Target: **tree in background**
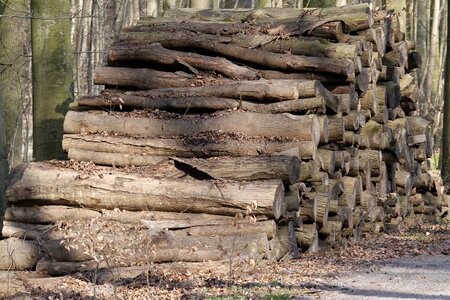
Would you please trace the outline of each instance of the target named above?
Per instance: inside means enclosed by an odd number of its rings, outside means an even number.
[[[72,65],[71,22],[71,6],[69,1],[63,0],[31,0],[31,9],[33,18],[31,23],[32,35],[32,49],[33,53],[32,64],[33,86],[33,156],[38,160],[42,160],[58,158],[63,158],[62,143],[64,117],[73,98],[71,87],[73,82]]]
[[[0,2],[0,15],[5,16],[0,19],[0,106],[3,113],[4,123],[3,125],[5,146],[4,154],[10,162],[10,166],[13,167],[21,163],[24,157],[24,151],[22,135],[23,130],[22,123],[22,115],[29,101],[28,89],[26,87],[29,83],[29,73],[28,69],[29,65],[29,19],[27,18],[29,9],[28,0],[4,0]]]
[[[440,153],[441,155],[441,174],[444,184],[448,189],[450,186],[450,56],[447,50],[444,75],[445,80],[444,89],[444,106],[443,111],[444,115],[443,122],[442,144]],[[449,49],[450,45],[450,40],[447,36],[447,49]],[[447,29],[450,25],[450,18],[447,18]],[[450,0],[449,0],[447,6],[447,11],[450,6]]]

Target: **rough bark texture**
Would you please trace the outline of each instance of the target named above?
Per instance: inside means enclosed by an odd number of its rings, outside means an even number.
[[[317,118],[313,115],[303,116],[299,116],[288,114],[282,114],[276,115],[235,111],[236,112],[227,112],[206,118],[200,117],[169,119],[127,117],[118,118],[113,115],[109,115],[85,112],[77,112],[69,111],[65,119],[64,128],[65,132],[70,134],[86,132],[111,131],[117,133],[133,136],[150,137],[199,134],[206,131],[235,133],[235,131],[248,136],[271,137],[280,137],[291,138],[303,141],[312,141],[318,143],[319,139],[318,129],[319,130]]]
[[[248,207],[257,206],[253,213],[280,217],[280,208],[283,201],[284,189],[281,181],[261,181],[249,183],[243,183],[187,180],[171,178],[162,178],[142,177],[124,174],[107,174],[81,179],[78,172],[68,169],[64,169],[45,164],[36,164],[28,163],[17,169],[7,190],[7,195],[10,203],[36,201],[40,203],[67,204],[74,206],[81,205],[88,208],[105,209],[111,209],[116,208],[132,210],[158,210],[180,212],[184,211],[195,212],[215,213],[233,215],[240,212],[245,212]],[[249,193],[248,197],[242,196],[245,191]],[[28,186],[25,191],[22,186]]]

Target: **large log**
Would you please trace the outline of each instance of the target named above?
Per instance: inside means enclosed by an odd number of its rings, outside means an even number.
[[[122,279],[133,279],[143,274],[171,274],[210,274],[218,276],[225,276],[229,274],[230,270],[230,260],[198,262],[178,262],[170,263],[168,262],[159,264],[155,263],[129,267],[113,267],[110,262],[98,262],[94,260],[82,262],[57,262],[44,258],[37,263],[36,267],[36,271],[40,273],[45,273],[56,278],[65,280],[65,278],[60,276],[68,275],[82,272],[91,271],[95,272],[95,284],[102,284],[112,282],[116,282]],[[238,258],[236,257],[231,260],[233,268],[245,266],[246,257]]]
[[[120,110],[125,107],[142,109],[147,108],[153,109],[183,111],[183,114],[192,110],[230,110],[242,109],[248,111],[270,113],[301,112],[320,109],[325,111],[329,97],[314,97],[297,99],[265,104],[261,104],[237,99],[214,97],[185,97],[163,98],[153,98],[123,94],[118,94],[112,95],[107,94],[99,96],[89,96],[83,97],[77,100],[77,105],[81,107],[83,106],[94,107],[106,107],[111,109]]]
[[[200,37],[192,37],[194,38],[173,41],[169,44],[167,41],[162,43],[165,47],[172,48],[180,48],[199,49],[214,53],[218,55],[267,68],[283,71],[288,71],[292,72],[301,71],[325,72],[344,76],[352,83],[355,78],[355,66],[352,60],[345,58],[330,58],[312,57],[289,54],[282,54],[267,52],[262,50],[245,48],[230,44],[225,44],[212,40],[207,40]],[[133,47],[133,44],[122,43],[116,47],[121,47],[128,48]],[[148,47],[144,44],[139,45],[143,50]]]
[[[154,43],[144,46],[146,47],[112,47],[107,52],[107,57],[109,62],[122,63],[127,63],[139,61],[148,63],[175,66],[179,65],[185,69],[187,65],[195,73],[196,69],[215,72],[226,76],[230,78],[239,79],[258,79],[258,74],[254,71],[246,67],[237,65],[224,58],[218,57],[212,57],[189,52],[190,53],[165,49],[160,43]]]
[[[135,154],[102,152],[86,150],[75,148],[68,148],[68,158],[77,161],[92,162],[97,165],[104,165],[120,167],[131,166],[152,166],[160,164],[162,162],[166,161],[170,158],[166,156],[158,156]]]
[[[318,144],[320,137],[318,119],[313,115],[299,116],[288,114],[271,114],[244,112],[238,111],[230,112],[226,112],[208,117],[197,116],[181,118],[174,118],[164,119],[152,117],[128,117],[124,114],[80,112],[69,111],[66,115],[64,125],[65,133],[101,132],[103,131],[132,136],[145,137],[188,135],[197,134],[208,131],[233,133],[238,132],[249,136],[272,137],[283,137],[296,139],[302,141],[312,141]]]
[[[299,38],[288,38],[282,39],[271,37],[267,38],[267,35],[260,35],[256,36],[252,35],[239,34],[232,37],[231,43],[233,43],[242,47],[258,47],[258,49],[265,51],[279,53],[284,53],[289,52],[296,55],[300,55],[317,57],[338,58],[347,58],[355,61],[358,59],[359,49],[358,44],[336,43],[332,43],[324,39]]]
[[[285,184],[293,184],[298,182],[300,169],[300,161],[298,157],[294,157],[274,156],[270,157],[260,156],[256,157],[222,158],[200,159],[194,158],[190,159],[186,158],[171,158],[175,161],[175,165],[179,164],[181,169],[189,171],[200,172],[207,174],[213,179],[224,179],[242,181],[272,179],[282,179]]]
[[[129,211],[114,209],[116,210],[102,210],[98,211],[85,208],[80,208],[57,205],[45,205],[43,206],[32,206],[28,207],[20,206],[9,206],[5,212],[5,221],[13,221],[17,223],[47,224],[59,222],[77,222],[96,220],[108,222],[119,222],[125,224],[141,225],[143,220],[158,222],[165,222],[176,221],[178,228],[183,228],[195,226],[201,226],[223,224],[245,224],[250,222],[245,219],[237,219],[233,216],[214,215],[201,213],[185,213],[152,211]],[[266,217],[258,217],[256,221],[264,221]]]
[[[107,85],[115,88],[120,87],[128,87],[145,90],[146,89],[166,88],[175,87],[186,87],[203,85],[208,82],[213,82],[213,78],[198,78],[195,76],[187,75],[183,75],[171,72],[158,71],[144,68],[124,68],[99,66],[95,68],[94,79],[94,83],[101,85]]]
[[[0,253],[3,253],[0,257],[0,270],[31,270],[36,264],[43,255],[41,250],[37,244],[18,238],[10,238],[6,239],[0,240]]]
[[[246,81],[224,82],[218,82],[213,85],[208,85],[199,87],[179,88],[162,88],[148,91],[130,92],[127,94],[152,98],[165,98],[188,97],[212,97],[231,98],[241,100],[264,102],[272,102],[320,96],[324,96],[324,89],[321,83],[317,80],[268,80]]]
[[[315,157],[317,146],[311,141],[300,142],[296,141],[254,138],[245,136],[221,134],[208,134],[189,136],[158,138],[140,138],[93,135],[65,134],[63,140],[63,150],[68,151],[71,149],[109,153],[122,153],[130,155],[155,156],[195,157],[202,158],[221,156],[246,156],[267,155],[295,148],[299,149],[300,156],[304,159],[310,159]]]
[[[250,208],[255,208],[251,211],[257,215],[264,215],[280,217],[282,213],[284,190],[281,180],[265,181],[259,181],[247,183],[187,180],[172,178],[156,178],[109,171],[103,172],[101,176],[95,175],[85,179],[80,179],[80,174],[75,170],[57,167],[47,163],[29,163],[17,168],[7,189],[8,198],[10,203],[25,203],[31,201],[35,203],[67,204],[73,206],[82,206],[88,208],[98,208],[110,209],[117,208],[131,210],[158,210],[180,212],[200,212],[229,215],[245,212]]]

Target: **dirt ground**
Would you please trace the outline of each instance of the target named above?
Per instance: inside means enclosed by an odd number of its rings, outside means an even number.
[[[213,278],[204,275],[190,274],[144,274],[134,278],[101,285],[91,284],[89,274],[80,274],[75,277],[69,277],[56,290],[50,291],[35,289],[16,295],[10,295],[7,299],[275,299],[405,299],[450,299],[450,225],[435,225],[417,226],[401,233],[372,235],[355,244],[337,249],[311,254],[303,254],[300,259],[254,267],[242,272],[238,266],[231,266],[232,274],[221,278]]]

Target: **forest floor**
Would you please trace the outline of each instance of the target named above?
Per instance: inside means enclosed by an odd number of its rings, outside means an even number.
[[[285,299],[375,299],[450,299],[450,224],[416,226],[400,233],[371,235],[359,242],[337,249],[311,254],[303,254],[300,259],[254,267],[243,271],[236,266],[231,265],[232,273],[224,278],[213,278],[196,274],[151,274],[141,275],[135,278],[95,286],[85,276],[68,277],[57,290],[47,291],[35,289],[7,299],[272,299],[276,300]],[[421,281],[421,287],[414,284]]]

